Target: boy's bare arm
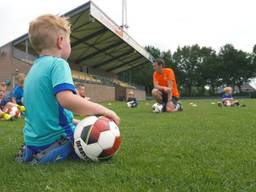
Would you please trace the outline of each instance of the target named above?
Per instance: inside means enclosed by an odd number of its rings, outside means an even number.
[[[90,115],[102,115],[108,117],[114,121],[118,126],[120,122],[120,118],[116,115],[116,113],[111,110],[108,109],[103,106],[84,99],[81,97],[77,95],[75,95],[70,91],[63,91],[58,93],[57,93],[56,97],[61,106],[71,111],[80,115],[85,115],[83,116]]]

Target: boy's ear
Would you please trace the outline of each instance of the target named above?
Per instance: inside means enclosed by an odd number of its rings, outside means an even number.
[[[63,47],[63,43],[64,37],[60,35],[57,37],[57,40],[56,44],[57,42],[57,47],[58,49],[62,49]]]

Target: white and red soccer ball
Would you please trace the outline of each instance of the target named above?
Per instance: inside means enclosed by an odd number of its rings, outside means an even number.
[[[158,113],[162,112],[163,106],[162,104],[156,103],[152,105],[152,108],[153,112]]]
[[[115,155],[119,148],[121,143],[120,131],[116,124],[111,120],[103,116],[99,117],[93,116],[89,116],[80,121],[77,126],[75,130],[74,137],[74,148],[76,153],[81,159],[86,160],[98,161],[105,160],[109,159]]]

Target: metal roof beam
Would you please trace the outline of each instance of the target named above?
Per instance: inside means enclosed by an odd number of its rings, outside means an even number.
[[[126,65],[130,63],[138,60],[142,58],[140,55],[139,57],[137,57],[128,61],[121,64],[117,66],[115,66],[107,70],[107,72],[110,72],[121,67]]]
[[[130,49],[129,51],[123,53],[113,57],[112,58],[105,61],[101,63],[97,64],[91,67],[97,68],[106,64],[113,61],[118,59],[124,56],[131,55],[129,54],[133,53],[133,50]]]
[[[123,42],[124,41],[120,41],[114,44],[112,44],[102,49],[99,49],[95,52],[81,58],[77,60],[78,63],[82,61],[90,58],[100,54],[103,52],[107,51],[107,50],[118,46],[122,44]]]
[[[78,40],[72,43],[71,42],[71,46],[72,48],[78,45],[83,42],[95,37],[99,35],[108,31],[108,30],[107,28],[103,28],[101,29],[96,32],[84,37],[80,39],[77,38]]]
[[[127,71],[136,66],[138,66],[146,63],[148,62],[143,61],[145,62],[140,62],[142,63],[132,65],[127,68],[116,73],[116,74],[120,74],[119,73]]]

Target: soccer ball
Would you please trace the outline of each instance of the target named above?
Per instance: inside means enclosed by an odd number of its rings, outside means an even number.
[[[128,102],[127,103],[127,107],[132,108],[136,107],[137,105],[136,101],[130,101]]]
[[[152,105],[152,108],[153,112],[157,113],[162,112],[163,106],[162,104],[156,103]]]
[[[111,120],[103,116],[98,117],[94,116],[89,116],[80,121],[77,126],[75,130],[74,137],[74,148],[76,153],[81,159],[86,160],[98,161],[110,159],[112,157],[113,157],[119,148],[121,143],[120,131],[116,124]]]
[[[132,106],[132,102],[127,102],[127,107],[131,108]]]

